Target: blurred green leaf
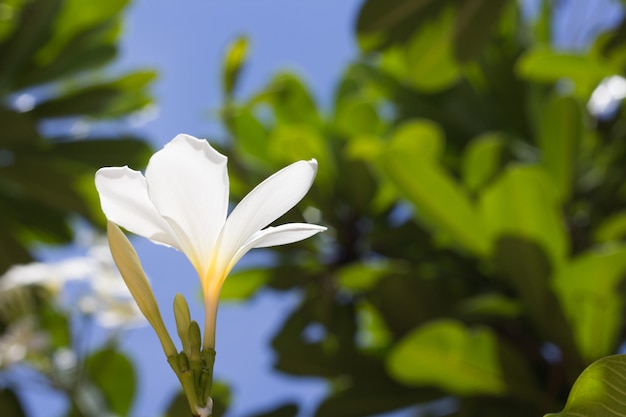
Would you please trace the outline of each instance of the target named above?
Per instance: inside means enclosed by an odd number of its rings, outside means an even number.
[[[337,279],[342,288],[346,288],[352,291],[361,291],[368,290],[375,286],[383,277],[393,271],[395,266],[386,262],[372,262],[370,263],[357,263],[348,265],[337,272]]]
[[[14,31],[19,21],[19,17],[26,2],[26,0],[4,0],[0,6],[0,43]]]
[[[16,25],[17,29],[0,44],[0,78],[0,93],[4,94],[12,90],[11,86],[14,79],[20,74],[21,68],[32,56],[39,47],[46,41],[53,22],[63,3],[63,0],[28,1],[20,11]]]
[[[600,251],[582,254],[571,261],[556,276],[553,283],[555,290],[569,320],[572,325],[578,346],[584,359],[589,362],[614,352],[619,344],[619,335],[624,324],[622,312],[625,306],[624,296],[621,288],[626,276],[626,247],[621,246],[607,248]]]
[[[497,318],[518,317],[522,315],[522,308],[519,302],[514,299],[506,297],[500,294],[491,293],[489,294],[482,294],[476,297],[468,298],[459,305],[459,310],[463,315],[474,317],[478,316],[483,317],[493,317]]]
[[[82,32],[87,28],[99,25],[108,20],[118,18],[122,9],[128,4],[129,0],[112,0],[102,4],[90,3],[86,3],[80,0],[65,0],[54,24],[53,36],[49,39],[44,48],[38,51],[37,58],[44,63],[49,63],[54,57],[72,37]]]
[[[49,157],[70,161],[77,162],[87,165],[89,171],[105,166],[118,166],[127,165],[134,168],[138,168],[145,165],[153,151],[150,145],[137,138],[126,136],[120,136],[115,138],[91,138],[87,140],[82,140],[66,141],[55,143],[50,149],[48,153]]]
[[[481,395],[503,395],[508,392],[523,397],[532,391],[532,380],[528,372],[523,367],[522,362],[511,365],[516,375],[507,375],[507,360],[519,360],[503,345],[489,328],[485,327],[468,328],[458,321],[443,319],[423,325],[411,332],[394,347],[388,358],[388,368],[393,377],[407,384],[425,386],[435,386],[452,393],[464,396]]]
[[[602,358],[590,365],[580,376],[576,381],[569,395],[565,408],[560,413],[548,414],[544,417],[621,417],[626,416],[626,403],[622,400],[626,389],[626,355],[615,355]]]
[[[140,109],[149,103],[151,99],[141,90],[157,75],[151,71],[144,71],[131,73],[109,83],[98,85],[93,85],[85,88],[72,91],[62,96],[45,101],[37,105],[31,112],[38,118],[53,118],[77,116],[88,113],[92,117],[118,117]]]
[[[488,133],[473,139],[467,146],[463,154],[463,158],[461,164],[461,174],[463,182],[470,191],[475,192],[481,189],[491,181],[501,169],[503,162],[503,155],[505,144],[503,136],[498,133]]]
[[[373,102],[366,99],[361,98],[357,99],[345,99],[338,102],[338,106],[335,114],[335,118],[334,122],[337,129],[340,133],[349,137],[361,135],[374,135],[381,134],[383,129],[383,122],[380,117]]]
[[[127,415],[133,402],[135,392],[136,380],[133,365],[127,357],[118,351],[111,348],[106,348],[92,354],[86,361],[86,368],[89,373],[90,378],[101,391],[104,397],[106,402],[112,411],[120,415]]]
[[[359,44],[364,51],[369,51],[387,46],[391,43],[404,42],[413,32],[419,23],[426,20],[439,10],[442,5],[449,4],[449,1],[420,0],[366,0],[360,10],[357,19],[356,28]]]
[[[276,75],[267,90],[262,93],[252,100],[254,104],[266,102],[273,106],[275,119],[277,124],[298,124],[307,125],[310,127],[318,126],[320,122],[320,117],[312,96],[302,81],[294,74],[284,72]]]
[[[331,187],[334,181],[334,164],[324,136],[316,129],[310,126],[285,124],[279,126],[270,134],[268,148],[268,153],[278,165],[284,165],[299,160],[307,160],[314,158],[318,161],[319,165],[316,181],[317,184],[323,187]]]
[[[222,86],[225,97],[231,97],[235,90],[243,67],[247,58],[249,43],[248,39],[245,37],[237,37],[228,47],[223,64],[222,73]]]
[[[249,108],[240,108],[238,109],[229,109],[225,121],[233,136],[237,139],[235,144],[241,151],[242,157],[252,160],[258,163],[269,163],[272,159],[268,151],[269,142],[267,129],[258,119]]]
[[[456,22],[454,36],[455,56],[461,62],[467,61],[476,57],[483,47],[488,41],[499,21],[500,16],[510,0],[465,0],[461,4]]]
[[[460,69],[454,57],[453,29],[455,14],[452,8],[440,13],[437,17],[425,22],[419,27],[406,46],[406,60],[407,74],[412,85],[419,90],[429,92],[441,91],[451,86],[458,81],[461,75]]]
[[[2,388],[0,391],[0,408],[2,411],[2,415],[13,417],[26,417],[26,413],[25,413],[17,395],[14,392],[14,391],[8,388]]]
[[[480,198],[479,208],[484,224],[483,232],[490,236],[493,242],[503,235],[525,238],[537,243],[546,253],[552,269],[557,271],[562,264],[569,250],[569,245],[562,221],[557,196],[557,192],[553,182],[543,169],[535,166],[511,166],[484,191]]]
[[[270,277],[270,271],[267,269],[251,269],[247,270],[242,270],[231,273],[225,281],[220,292],[220,301],[243,301],[253,296],[261,287],[267,283]]]
[[[559,201],[565,201],[570,197],[575,167],[575,160],[582,134],[583,114],[581,107],[577,101],[570,97],[553,96],[548,99],[545,107],[541,113],[538,130],[537,141],[542,153],[542,165],[551,176],[557,188]]]
[[[383,167],[387,176],[403,195],[407,197],[416,207],[418,217],[425,220],[439,231],[453,237],[455,243],[467,250],[480,255],[486,254],[488,250],[488,243],[481,220],[472,203],[453,178],[438,165],[436,161],[430,160],[442,145],[433,145],[442,142],[441,133],[432,129],[429,135],[416,135],[413,141],[406,140],[404,134],[393,141],[382,156]]]
[[[560,52],[544,46],[538,46],[528,51],[520,57],[516,67],[518,74],[527,80],[544,83],[554,83],[562,79],[568,79],[573,82],[574,91],[578,97],[587,100],[593,90],[603,78],[620,72],[620,68],[612,68],[607,62],[603,62],[599,57],[589,54],[576,54]]]
[[[594,234],[594,240],[599,243],[611,242],[626,237],[626,211],[621,211],[607,218],[599,225]]]

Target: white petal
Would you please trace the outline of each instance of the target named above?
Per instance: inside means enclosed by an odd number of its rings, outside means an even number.
[[[317,170],[317,163],[314,159],[309,161],[300,161],[290,165],[269,177],[249,193],[235,208],[226,221],[221,237],[220,248],[220,259],[226,262],[256,233],[284,214],[302,199],[311,186]]]
[[[95,177],[95,184],[99,194],[102,209],[108,220],[115,223],[131,232],[157,242],[181,249],[171,228],[165,219],[159,214],[148,196],[146,181],[140,172],[132,170],[126,166],[120,167],[101,168],[97,171]]]
[[[207,273],[214,245],[225,220],[228,206],[229,183],[226,164],[228,159],[213,149],[207,141],[198,139],[188,135],[178,135],[161,150],[152,156],[146,170],[146,178],[149,196],[158,211],[169,223],[174,230],[182,247],[181,248],[201,274]]]
[[[327,227],[306,223],[290,223],[279,226],[267,228],[255,233],[245,245],[248,249],[256,248],[260,248],[284,245],[300,241],[310,237],[320,232],[327,230]]]
[[[289,223],[280,226],[267,228],[257,232],[239,249],[231,260],[227,270],[230,271],[241,258],[246,253],[251,249],[284,245],[300,241],[308,238],[320,232],[327,230],[327,227],[304,223]]]

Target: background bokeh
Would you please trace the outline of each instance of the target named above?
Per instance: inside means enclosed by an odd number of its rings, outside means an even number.
[[[230,156],[234,201],[273,171],[297,159],[317,157],[321,170],[311,194],[288,218],[329,225],[330,231],[311,242],[248,254],[226,287],[218,318],[216,377],[222,384],[217,395],[229,416],[503,415],[537,415],[562,408],[575,377],[594,359],[620,351],[624,333],[622,279],[624,272],[624,159],[622,99],[626,96],[622,1],[506,1],[455,0],[212,2],[113,1],[107,8],[85,6],[78,0],[3,1],[0,11],[0,85],[3,98],[0,161],[2,271],[33,258],[51,263],[86,254],[97,244],[91,228],[104,222],[89,182],[98,166],[128,164],[140,170],[150,154],[181,132],[208,139]],[[31,314],[38,318],[38,332],[52,334],[53,345],[27,353],[18,364],[0,362],[1,404],[14,415],[104,415],[106,406],[113,413],[140,416],[163,415],[179,389],[150,327],[111,330],[66,306],[85,289],[74,282],[61,294],[45,282],[50,272],[38,272],[39,285],[5,287],[0,302],[4,335],[12,335],[11,323]],[[190,299],[193,317],[203,317],[198,281],[182,253],[133,238],[168,325],[174,327],[170,305],[176,291]],[[91,376],[99,360],[137,375],[127,400],[105,376]],[[248,49],[242,65],[224,69],[225,58],[236,39]],[[81,365],[83,359],[103,351],[115,359],[97,357]],[[30,298],[47,307],[28,312]],[[77,391],[74,386],[86,381],[94,392]],[[232,91],[223,83],[224,72],[234,80]],[[129,73],[140,74],[126,81],[110,82]],[[73,398],[89,398],[98,410]],[[119,45],[115,56],[104,46]]]

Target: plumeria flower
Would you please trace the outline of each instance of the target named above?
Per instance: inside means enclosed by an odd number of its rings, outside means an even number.
[[[290,223],[275,227],[266,227],[293,207],[303,198],[311,186],[317,170],[317,162],[313,160],[295,162],[266,179],[253,190],[227,216],[229,200],[229,179],[227,171],[227,158],[212,148],[207,141],[180,134],[150,158],[145,174],[126,167],[109,167],[98,170],[95,180],[103,211],[108,220],[134,233],[158,243],[173,247],[183,252],[194,266],[200,278],[205,304],[205,323],[204,348],[215,348],[215,325],[219,293],[226,277],[241,257],[251,249],[281,245],[300,241],[326,229],[321,226],[303,223]]]

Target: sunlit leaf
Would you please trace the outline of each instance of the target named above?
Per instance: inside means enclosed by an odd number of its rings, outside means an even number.
[[[455,181],[432,157],[442,149],[440,132],[431,128],[416,136],[410,142],[404,134],[391,143],[382,160],[386,175],[405,197],[416,206],[418,216],[440,231],[454,238],[455,243],[472,252],[479,254],[485,254],[489,248],[480,217],[469,198]]]
[[[584,359],[589,362],[614,352],[619,342],[619,335],[624,324],[622,312],[626,304],[620,288],[626,276],[626,247],[619,246],[607,248],[601,251],[585,253],[575,258],[563,268],[555,278],[553,284],[559,299],[562,304],[566,314],[572,324],[578,346]]]
[[[612,216],[611,216],[604,220],[596,230],[594,236],[595,241],[601,243],[618,240],[626,236],[626,211],[621,211]]]
[[[580,376],[576,381],[569,395],[565,408],[560,413],[548,414],[545,417],[621,417],[626,416],[626,400],[624,400],[626,389],[626,355],[615,355],[602,358],[590,365]]]
[[[518,236],[539,244],[546,253],[552,268],[558,269],[570,249],[561,218],[556,190],[551,178],[541,168],[534,166],[510,166],[492,185],[485,189],[480,199],[479,206],[486,232],[491,236],[494,242],[501,236]]]
[[[235,272],[230,274],[228,278],[224,283],[220,292],[220,301],[242,301],[247,299],[254,295],[261,287],[267,283],[270,277],[270,271],[267,269],[250,269]]]
[[[96,26],[110,19],[119,18],[119,13],[127,4],[129,0],[112,0],[102,4],[90,3],[86,3],[80,0],[66,0],[55,22],[53,36],[50,38],[45,47],[38,52],[37,58],[44,62],[49,62],[60,49],[75,35],[90,27]]]
[[[382,133],[383,123],[376,109],[375,105],[370,100],[362,99],[346,99],[339,102],[335,116],[335,126],[340,133],[349,137],[360,135],[374,135]]]
[[[490,329],[486,327],[467,328],[460,322],[445,319],[426,324],[414,330],[396,345],[388,358],[388,368],[393,377],[407,384],[423,386],[435,386],[452,393],[465,396],[480,395],[504,395],[510,391],[515,395],[523,396],[529,394],[528,390],[532,391],[532,380],[522,364],[509,348],[501,343]]]
[[[504,138],[499,133],[492,133],[479,136],[471,141],[464,150],[461,168],[463,182],[469,190],[475,192],[481,189],[493,179],[502,167],[504,147],[505,147]]]
[[[380,279],[394,270],[393,265],[383,262],[377,262],[373,263],[359,263],[351,264],[339,270],[337,274],[337,279],[340,285],[345,288],[352,291],[362,291],[370,289],[377,284]]]
[[[542,153],[542,165],[551,176],[557,188],[558,198],[564,202],[570,195],[575,167],[575,160],[582,131],[583,112],[580,105],[575,99],[568,97],[552,96],[541,113],[538,130],[537,141]]]
[[[225,97],[231,97],[236,87],[247,56],[249,43],[247,38],[243,37],[237,37],[229,46],[223,63],[222,76],[222,86]]]
[[[526,79],[533,81],[547,83],[554,83],[562,79],[568,79],[573,82],[576,94],[583,99],[588,99],[593,89],[603,78],[620,72],[620,68],[613,68],[598,57],[590,54],[576,54],[557,51],[544,46],[540,46],[530,50],[520,57],[516,68],[519,74]]]
[[[406,46],[406,64],[411,83],[415,88],[425,91],[440,91],[453,85],[460,77],[460,69],[454,57],[453,28],[455,13],[449,8],[434,19],[425,22],[419,27]]]
[[[135,374],[133,366],[129,359],[121,353],[111,348],[97,351],[88,358],[86,364],[91,379],[101,391],[107,403],[111,410],[120,415],[126,415],[130,409],[134,397],[135,389]]]
[[[2,56],[2,60],[0,60],[0,91],[4,92],[12,90],[12,83],[15,77],[19,75],[23,65],[29,60],[42,43],[46,41],[53,22],[63,2],[60,0],[45,0],[47,1],[29,2],[20,11],[17,28],[0,46],[0,56]]]

